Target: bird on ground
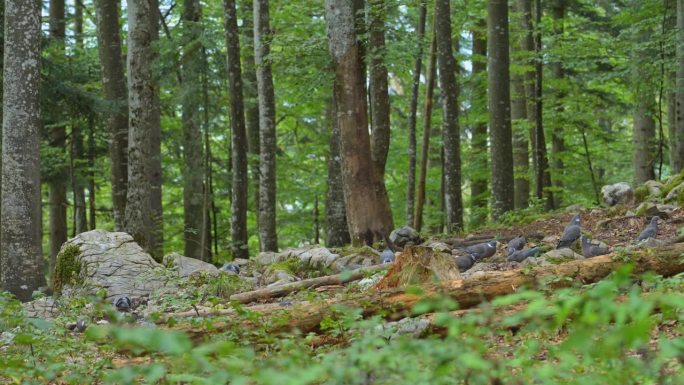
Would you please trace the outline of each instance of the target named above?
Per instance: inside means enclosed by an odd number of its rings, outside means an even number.
[[[86,329],[88,325],[86,320],[82,319],[79,319],[76,324],[74,330],[81,333]]]
[[[472,267],[475,264],[476,260],[474,256],[472,255],[466,255],[464,256],[459,256],[455,258],[457,266],[458,266],[460,272],[462,272],[466,271]]]
[[[495,254],[496,250],[497,242],[496,240],[491,240],[491,241],[484,243],[477,244],[470,246],[465,249],[465,252],[473,256],[476,261],[481,259],[490,257]]]
[[[123,312],[127,312],[131,310],[132,303],[131,302],[130,298],[126,296],[121,296],[123,297],[118,298],[115,303],[115,306],[119,311]]]
[[[563,234],[560,239],[556,249],[566,248],[571,246],[576,240],[580,238],[581,234],[580,221],[580,214],[576,214],[572,219],[569,225],[565,227]]]
[[[224,264],[221,268],[222,271],[232,273],[236,275],[239,275],[240,273],[240,269],[239,265],[232,263],[228,264]]]
[[[535,257],[543,251],[538,247],[533,248],[517,250],[508,256],[507,259],[510,262],[521,262],[530,257]]]
[[[508,256],[509,256],[518,251],[522,250],[526,242],[526,238],[523,236],[519,236],[512,239],[508,242],[507,251],[508,249]]]
[[[603,246],[591,244],[589,240],[582,234],[581,239],[582,254],[586,258],[590,258],[598,256],[608,254],[610,249],[606,246]]]
[[[396,258],[394,252],[388,247],[386,247],[381,254],[381,258],[382,264],[393,263]]]
[[[636,239],[638,241],[643,241],[648,239],[649,238],[656,238],[658,230],[657,225],[660,218],[658,216],[654,216],[649,223]]]

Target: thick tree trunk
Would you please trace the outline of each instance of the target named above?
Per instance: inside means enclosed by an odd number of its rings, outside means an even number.
[[[150,2],[146,0],[128,0],[128,53],[127,57],[128,75],[129,138],[128,165],[128,182],[125,224],[125,230],[148,252],[154,249],[153,227],[152,192],[151,180],[152,150],[154,116],[154,94],[155,90],[151,65],[154,57],[152,50],[153,32],[150,21]]]
[[[635,178],[635,182],[638,186],[649,180],[655,179],[655,173],[654,168],[656,151],[655,146],[656,125],[654,120],[655,106],[653,91],[652,86],[641,80],[644,74],[637,74],[635,81],[637,84],[635,95],[636,101],[636,105],[633,118],[633,156],[632,156]]]
[[[453,54],[452,45],[451,14],[449,0],[437,0],[435,4],[435,20],[437,39],[437,58],[439,69],[439,77],[443,106],[443,131],[444,165],[443,169],[444,179],[444,192],[446,224],[447,232],[457,231],[463,228],[463,207],[461,191],[461,168],[459,116],[459,105],[458,98],[459,90],[456,77],[457,67]]]
[[[97,20],[98,45],[104,96],[109,105],[109,110],[107,120],[107,128],[109,132],[112,193],[112,202],[115,230],[120,231],[124,229],[125,210],[127,194],[128,165],[128,114],[126,81],[122,56],[119,20],[119,1],[95,0]]]
[[[261,251],[277,251],[278,247],[276,227],[276,156],[277,144],[275,116],[275,99],[270,60],[269,56],[271,35],[269,23],[269,0],[254,0],[254,46],[259,106],[260,165],[259,171],[259,238]]]
[[[67,209],[68,205],[67,192],[68,167],[60,164],[57,170],[48,181],[49,199],[49,239],[50,261],[50,274],[53,271],[56,257],[62,245],[67,239]],[[64,55],[65,39],[66,33],[65,4],[64,0],[50,0],[49,5],[50,29],[50,37],[54,43],[60,47],[58,55]],[[67,138],[66,125],[58,124],[49,129],[50,146],[55,148],[60,153],[67,154],[66,140]]]
[[[205,226],[204,187],[203,189],[204,174],[202,173],[204,161],[200,114],[201,86],[200,75],[203,67],[200,42],[202,31],[200,20],[200,5],[199,0],[184,0],[182,16],[183,34],[182,85],[183,91],[182,95],[183,165],[184,235],[184,256],[209,261],[209,245],[202,240],[206,237]]]
[[[675,92],[675,115],[673,135],[674,139],[671,140],[672,146],[670,150],[672,154],[672,174],[678,173],[684,169],[684,0],[677,0],[677,37],[676,59],[677,57]]]
[[[336,105],[334,97],[329,101],[328,113],[328,117],[331,127],[331,132],[329,150],[327,186],[326,203],[326,246],[330,247],[339,246],[343,246],[351,242],[346,216],[346,211],[344,197],[342,174],[342,163],[340,151],[340,132],[337,118]]]
[[[152,216],[151,229],[150,253],[154,258],[161,259],[163,256],[163,219],[162,196],[162,185],[163,181],[161,151],[161,118],[160,91],[158,79],[156,74],[153,71],[150,86],[153,87],[152,97],[150,103],[150,153],[149,180],[151,191],[151,208]],[[149,19],[152,43],[150,47],[151,51],[151,62],[153,67],[155,61],[158,60],[157,43],[159,39],[159,27],[160,23],[159,0],[148,0],[150,4]]]
[[[488,18],[488,93],[489,118],[491,131],[492,174],[492,212],[495,219],[514,208],[514,189],[510,99],[508,9],[507,1],[501,0],[488,0],[487,6]]]
[[[414,223],[415,214],[416,164],[417,145],[416,134],[417,111],[419,95],[420,78],[422,67],[423,48],[426,22],[427,9],[425,0],[421,0],[419,7],[419,19],[416,28],[417,50],[414,68],[412,75],[412,89],[408,122],[409,143],[408,148],[409,165],[408,169],[407,186],[407,216],[406,223],[411,227]]]
[[[249,196],[253,199],[254,212],[259,212],[259,177],[260,155],[259,120],[259,105],[257,91],[257,82],[254,52],[254,24],[253,20],[254,14],[253,4],[252,0],[247,0],[242,3],[243,23],[241,27],[243,42],[242,46],[243,52],[242,60],[243,68],[243,74],[245,117],[249,160],[250,179],[251,179]]]
[[[553,168],[555,177],[553,184],[557,191],[562,191],[563,187],[562,178],[564,174],[564,163],[562,158],[566,149],[564,137],[564,123],[563,118],[564,104],[563,100],[565,96],[564,90],[555,90],[554,108],[558,117],[555,121],[553,126],[551,135]],[[564,29],[565,7],[565,0],[554,0],[552,7],[553,27],[553,34],[558,36],[563,34]],[[563,65],[558,59],[551,63],[551,69],[552,77],[556,83],[562,83],[565,76]],[[561,203],[561,194],[558,193],[554,195],[554,207],[560,207]]]
[[[9,1],[5,1],[3,90],[2,167],[2,195],[0,225],[1,229],[0,254],[0,286],[24,302],[30,300],[34,291],[45,284],[41,238],[42,234],[40,172],[40,137],[41,115],[40,101],[41,25],[41,3],[36,1]]]
[[[437,36],[434,24],[433,26],[428,67],[427,69],[426,92],[423,114],[423,132],[419,170],[419,175],[417,195],[415,220],[413,226],[416,230],[421,231],[423,223],[423,212],[426,196],[426,184],[431,128],[432,106],[435,84],[437,61]]]
[[[482,225],[487,218],[489,169],[488,152],[487,121],[484,117],[473,124],[471,147],[473,159],[471,166],[472,171],[471,180],[471,210],[470,223],[474,226]],[[486,73],[487,67],[487,48],[486,23],[485,19],[480,19],[472,31],[473,41],[472,74],[477,86],[473,88],[472,105],[479,115],[484,115],[487,109]]]
[[[340,133],[343,185],[348,224],[353,245],[369,244],[386,236],[391,229],[384,227],[391,221],[387,197],[377,194],[379,178],[376,174],[371,152],[370,138],[368,132],[368,120],[366,104],[365,79],[359,47],[356,41],[354,7],[351,0],[325,0],[325,10],[329,49],[335,70],[334,93],[337,106],[336,110]]]
[[[227,54],[227,64],[230,100],[231,156],[232,167],[231,220],[231,234],[232,238],[231,253],[234,258],[248,258],[247,209],[248,201],[247,150],[247,141],[246,134],[240,56],[239,34],[237,23],[235,0],[225,0],[225,23]]]

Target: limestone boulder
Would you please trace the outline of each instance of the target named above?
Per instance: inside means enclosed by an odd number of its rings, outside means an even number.
[[[179,277],[190,277],[190,276],[204,273],[210,276],[215,276],[219,275],[219,270],[213,265],[209,263],[193,258],[186,257],[174,252],[163,257],[163,265],[176,271],[177,271]]]

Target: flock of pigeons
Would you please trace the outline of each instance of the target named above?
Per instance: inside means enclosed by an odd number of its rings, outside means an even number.
[[[582,234],[580,223],[580,215],[576,214],[572,219],[568,226],[566,226],[562,235],[555,249],[569,248],[579,239],[581,243],[582,254],[586,258],[591,258],[609,253],[609,247],[592,244],[587,237]],[[461,272],[468,270],[477,262],[485,258],[490,257],[496,253],[497,243],[496,239],[491,241],[470,246],[464,249],[465,255],[456,258],[457,264]],[[540,247],[528,248],[523,248],[527,241],[524,236],[518,236],[509,241],[507,247],[507,260],[510,262],[521,262],[530,257],[536,257],[544,251]],[[637,243],[651,238],[656,238],[658,231],[658,216],[654,216],[649,223],[636,239]]]

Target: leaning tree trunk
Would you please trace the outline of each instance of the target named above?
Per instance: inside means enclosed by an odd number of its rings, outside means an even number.
[[[278,246],[276,228],[276,155],[277,145],[275,115],[275,99],[270,59],[270,47],[271,33],[269,23],[269,0],[254,0],[254,54],[256,68],[259,108],[260,164],[259,171],[259,235],[261,251],[278,251]]]
[[[366,103],[365,80],[362,58],[356,38],[354,7],[351,0],[325,0],[325,11],[329,49],[335,71],[334,86],[334,96],[337,103],[336,116],[340,128],[343,186],[348,223],[352,243],[356,245],[363,243],[370,244],[375,240],[382,239],[391,230],[384,225],[391,222],[390,213],[384,209],[389,207],[388,197],[377,194],[377,186],[379,178],[375,171],[371,151]]]
[[[236,11],[235,0],[228,0],[224,1],[225,9],[225,23],[227,54],[227,63],[230,103],[231,153],[232,172],[231,215],[231,233],[232,237],[231,252],[234,258],[248,258],[247,210],[248,200],[247,151],[247,142],[245,124],[242,81],[241,72],[239,36]]]
[[[675,98],[675,113],[674,130],[672,130],[675,138],[671,140],[672,146],[670,150],[673,154],[672,161],[672,173],[678,173],[684,169],[684,42],[684,0],[677,0],[677,42],[676,53],[677,63],[676,67]]]
[[[449,0],[437,0],[435,4],[435,20],[437,39],[437,58],[439,69],[439,77],[443,106],[443,132],[444,165],[443,169],[445,210],[447,232],[457,231],[463,228],[463,208],[461,190],[461,168],[460,147],[459,112],[458,95],[459,91],[456,77],[457,67],[453,54],[452,45],[451,15]]]
[[[343,246],[351,242],[348,228],[344,198],[342,175],[342,164],[340,152],[340,134],[334,97],[332,97],[329,103],[328,112],[327,116],[330,122],[331,130],[329,149],[328,169],[326,203],[326,246]]]
[[[0,220],[1,233],[0,250],[0,287],[23,301],[30,300],[33,292],[45,284],[41,238],[42,234],[40,172],[40,138],[41,116],[40,100],[41,26],[41,3],[36,1],[5,1],[4,50],[3,90],[2,165],[2,210]]]
[[[119,19],[119,1],[95,0],[99,56],[104,96],[109,105],[107,116],[107,125],[110,143],[110,152],[112,195],[112,204],[115,230],[119,231],[124,229],[125,208],[126,204],[128,172],[127,168],[128,154],[128,115],[126,82],[122,57]]]
[[[470,195],[471,208],[470,223],[475,226],[483,224],[487,217],[489,168],[488,151],[487,122],[485,118],[480,118],[475,122],[472,130],[471,149],[472,157],[470,183],[471,188]],[[484,115],[487,109],[486,71],[487,67],[487,50],[486,23],[485,19],[479,19],[472,31],[473,44],[472,53],[472,74],[475,86],[472,92],[472,107],[478,116]]]
[[[420,78],[422,66],[422,61],[427,9],[425,0],[421,0],[419,7],[419,20],[416,29],[417,50],[414,68],[412,75],[412,89],[408,122],[409,142],[408,149],[409,165],[407,181],[407,217],[406,222],[409,226],[413,225],[415,216],[416,162],[417,146],[416,133],[417,111],[419,95]]]
[[[184,0],[182,16],[183,34],[182,86],[183,90],[182,111],[183,149],[183,183],[184,219],[184,256],[209,261],[209,246],[206,241],[205,211],[204,202],[203,170],[203,148],[200,111],[201,87],[200,75],[203,65],[200,40],[202,33],[200,21],[200,5],[199,0]]]
[[[492,183],[492,209],[494,220],[514,208],[514,194],[512,141],[510,100],[509,49],[508,16],[508,5],[506,0],[488,0],[487,6],[488,16],[488,92],[489,119],[491,130]]]
[[[150,177],[151,173],[152,155],[151,147],[154,119],[154,91],[152,69],[153,52],[152,54],[153,29],[149,20],[151,10],[149,0],[128,0],[128,53],[127,57],[128,77],[129,132],[128,171],[128,183],[125,222],[125,230],[148,252],[154,248],[152,233],[153,229],[152,192]]]
[[[162,196],[162,176],[161,141],[161,118],[160,91],[158,77],[153,71],[150,85],[153,89],[152,96],[149,107],[151,110],[150,135],[149,180],[151,191],[151,204],[152,220],[151,224],[152,228],[151,232],[150,253],[153,257],[159,259],[163,257],[163,219]],[[160,23],[159,0],[149,0],[150,5],[149,20],[152,44],[151,45],[151,62],[153,63],[158,60],[157,43],[159,39],[159,25]]]

